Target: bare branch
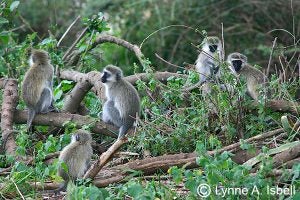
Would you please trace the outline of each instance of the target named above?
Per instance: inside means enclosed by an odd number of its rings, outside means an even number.
[[[78,129],[85,125],[91,125],[92,129],[90,130],[95,133],[107,135],[112,137],[116,137],[117,135],[113,133],[116,132],[117,128],[111,125],[103,123],[97,119],[87,116],[82,116],[77,114],[63,113],[59,113],[49,112],[51,113],[43,114],[37,114],[33,121],[34,126],[35,125],[45,125],[50,126],[63,127],[65,123],[69,121],[75,123]],[[27,120],[27,111],[16,110],[14,114],[14,122],[18,124],[25,124]]]
[[[1,116],[1,124],[2,136],[3,146],[5,150],[6,153],[9,154],[13,155],[15,154],[16,144],[13,135],[13,122],[14,112],[18,103],[18,83],[16,79],[7,79],[5,80],[1,80],[2,85],[0,85],[4,87],[3,98]]]
[[[103,167],[109,160],[117,151],[123,144],[127,142],[127,140],[123,139],[118,139],[107,151],[103,153],[100,157],[89,169],[84,176],[85,180],[86,178],[90,178],[93,179]]]
[[[57,46],[58,48],[60,44],[64,38],[68,33],[70,30],[74,25],[81,17],[79,14],[77,17],[70,25],[62,36],[57,43]]]

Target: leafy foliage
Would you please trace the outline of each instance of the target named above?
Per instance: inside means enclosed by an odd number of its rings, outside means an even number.
[[[194,0],[134,1],[40,1],[36,0],[20,1],[7,0],[0,3],[0,72],[2,77],[17,78],[20,84],[28,67],[27,60],[27,51],[29,47],[41,48],[50,52],[52,64],[62,69],[66,68],[62,58],[66,49],[57,47],[57,40],[80,11],[85,15],[84,19],[71,35],[75,35],[82,26],[87,26],[87,32],[75,47],[81,54],[79,65],[74,67],[83,72],[100,69],[107,63],[121,65],[127,75],[140,71],[146,72],[150,81],[146,82],[139,80],[136,85],[142,97],[142,119],[139,123],[138,132],[124,148],[128,151],[135,152],[142,158],[147,150],[153,156],[176,153],[197,151],[198,155],[197,163],[199,168],[191,170],[187,166],[170,168],[167,174],[158,174],[151,180],[146,180],[140,172],[131,171],[130,178],[126,183],[111,185],[105,188],[97,188],[88,182],[82,181],[68,187],[68,199],[122,199],[126,198],[143,199],[198,199],[198,185],[205,183],[218,190],[231,187],[252,189],[256,187],[262,194],[247,195],[247,198],[273,198],[267,195],[268,187],[278,185],[285,187],[294,185],[298,193],[294,195],[294,199],[300,196],[299,192],[300,184],[299,179],[300,165],[296,163],[290,171],[286,170],[278,179],[268,176],[273,168],[273,162],[268,153],[271,147],[268,143],[260,148],[267,156],[263,157],[257,173],[253,174],[247,166],[236,164],[232,159],[233,155],[227,151],[219,155],[209,156],[207,150],[215,150],[244,138],[248,138],[262,132],[281,127],[281,115],[265,108],[263,98],[257,110],[252,108],[252,101],[246,94],[245,80],[234,77],[228,70],[226,64],[221,65],[224,72],[221,82],[225,87],[232,86],[235,92],[220,87],[216,84],[211,84],[212,92],[206,96],[197,89],[185,94],[181,90],[183,86],[197,83],[199,78],[196,72],[182,68],[169,67],[168,71],[178,71],[188,77],[171,77],[163,84],[155,79],[154,72],[159,69],[166,69],[166,64],[161,62],[154,57],[155,52],[172,63],[182,66],[184,62],[193,63],[196,57],[198,45],[205,35],[221,35],[222,23],[224,32],[226,52],[238,50],[249,55],[251,62],[266,66],[272,49],[270,45],[273,37],[278,37],[271,64],[275,73],[271,76],[270,87],[274,99],[284,99],[291,100],[299,87],[299,80],[293,76],[297,70],[299,43],[299,27],[295,27],[299,19],[299,12],[291,12],[291,6],[294,11],[299,10],[299,2],[294,0],[292,6],[284,0],[259,2],[242,0],[238,1],[198,1]],[[0,195],[4,198],[19,198],[19,190],[28,198],[40,198],[40,195],[28,184],[38,181],[43,182],[47,180],[62,181],[55,173],[60,163],[56,160],[48,165],[43,162],[46,155],[60,150],[70,142],[70,134],[76,131],[76,124],[65,121],[65,132],[61,135],[48,134],[48,127],[38,126],[33,134],[27,134],[25,125],[16,125],[17,156],[32,156],[34,165],[28,165],[8,155],[0,155],[0,167],[4,168],[13,165],[9,176],[0,176]],[[132,63],[138,61],[123,49],[110,44],[104,44],[90,51],[91,45],[99,35],[106,31],[140,45],[145,56],[142,67]],[[62,108],[64,96],[76,85],[71,81],[63,80],[55,82],[54,93],[57,108]],[[97,119],[101,111],[102,103],[91,91],[85,98],[83,102],[90,112],[90,116]],[[250,152],[256,151],[254,146],[242,141],[241,148]],[[290,131],[286,142],[298,139],[297,133]],[[176,189],[183,185],[187,194],[180,194]],[[67,47],[72,43],[74,38],[70,36],[65,43]],[[226,199],[239,199],[234,194],[227,194]],[[280,67],[286,70],[286,74],[278,73]],[[21,99],[18,108],[23,109],[24,105]],[[212,194],[211,199],[218,198],[218,194]],[[59,11],[54,15],[50,11]],[[99,137],[93,137],[99,143]],[[217,17],[210,16],[217,13]]]

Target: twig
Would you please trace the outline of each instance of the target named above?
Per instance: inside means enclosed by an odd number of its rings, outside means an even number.
[[[34,33],[36,33],[35,29],[34,31],[33,29],[30,24],[29,24],[25,18],[22,18],[24,17],[20,14],[19,13],[19,17],[24,24],[26,24],[26,25],[30,30],[31,31]],[[41,39],[37,33],[37,36],[40,41]]]
[[[155,52],[155,56],[162,61],[171,66],[178,68],[185,69],[185,68],[171,63],[167,61],[161,57],[156,53]]]
[[[59,40],[57,44],[57,46],[58,48],[60,44],[66,35],[67,35],[70,30],[74,25],[81,17],[80,15],[78,16],[77,17],[69,26],[65,32]]]
[[[222,31],[222,39],[221,37],[222,43],[222,56],[221,61],[224,62],[225,58],[225,51],[224,36],[224,25],[225,24],[221,23]]]
[[[153,32],[146,37],[142,42],[139,47],[141,50],[143,46],[143,45],[147,39],[148,39],[153,35],[162,30],[163,30],[173,27],[181,27],[190,29],[195,30],[195,29],[189,26],[183,25],[168,25],[170,26],[163,27]]]
[[[269,75],[271,63],[272,58],[273,54],[277,39],[277,38],[276,36],[273,42],[272,49],[270,55],[268,64],[266,74],[267,78]]]
[[[23,200],[25,200],[24,196],[23,196],[18,187],[12,178],[11,180],[15,186],[19,194]]]
[[[116,152],[123,144],[127,143],[127,139],[118,139],[106,152],[102,154],[98,160],[92,165],[86,173],[83,178],[85,178],[83,179],[89,178],[93,179],[103,167]]]
[[[79,36],[78,36],[71,46],[66,52],[63,57],[62,60],[65,61],[65,60],[70,53],[74,48],[79,41],[84,35],[86,32],[88,28],[87,26],[86,29],[85,27]]]

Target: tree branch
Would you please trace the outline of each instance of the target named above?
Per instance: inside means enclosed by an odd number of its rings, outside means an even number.
[[[16,79],[9,79],[3,80],[2,78],[1,83],[1,87],[4,88],[2,105],[1,118],[1,125],[3,146],[5,150],[6,154],[14,155],[15,153],[16,145],[13,134],[13,122],[14,112],[18,103],[18,83]]]
[[[111,125],[103,123],[97,119],[87,116],[82,116],[77,114],[63,113],[59,113],[49,112],[51,113],[43,114],[37,114],[33,121],[34,126],[35,125],[45,125],[50,126],[63,127],[65,123],[69,121],[75,123],[78,129],[85,125],[91,125],[91,131],[95,133],[107,135],[113,137],[117,137],[117,135],[113,132],[117,132],[117,128]],[[22,124],[26,123],[27,119],[27,111],[16,110],[14,114],[14,122],[18,124]]]
[[[88,170],[84,176],[84,179],[89,178],[93,179],[104,166],[109,160],[117,151],[123,144],[127,142],[127,140],[125,139],[118,139],[107,151],[103,153],[97,161],[93,163],[93,164]]]

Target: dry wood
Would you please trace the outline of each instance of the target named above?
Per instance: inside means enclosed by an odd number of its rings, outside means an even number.
[[[293,114],[298,115],[298,109],[300,108],[300,104],[296,102],[289,101],[283,100],[272,100],[266,103],[266,107],[271,109],[272,111],[289,112]]]
[[[125,181],[127,176],[128,176],[130,171],[141,171],[145,175],[150,175],[158,171],[166,172],[170,167],[175,166],[179,166],[179,167],[184,165],[188,168],[193,168],[197,167],[196,161],[197,155],[194,151],[193,153],[183,153],[171,155],[166,155],[155,157],[148,158],[141,160],[135,160],[122,165],[120,165],[110,168],[106,168],[98,173],[93,182],[96,186],[100,187],[104,187],[110,184]],[[272,137],[278,134],[283,133],[283,129],[278,129],[271,131],[252,137],[244,141],[249,143],[262,140],[268,138]],[[229,151],[234,152],[239,148],[241,143],[238,142],[231,145],[225,147],[219,150],[213,151],[208,152],[209,155],[213,155],[221,153],[225,151]],[[46,184],[44,188],[48,189]]]
[[[13,133],[14,133],[13,126],[14,111],[15,111],[18,101],[18,84],[17,80],[13,79],[7,79],[5,80],[1,80],[1,84],[2,88],[4,88],[2,104],[1,119],[1,123],[2,139],[3,143],[2,145],[6,153],[6,154],[15,155],[16,144],[15,141]]]
[[[78,112],[78,108],[80,107],[80,103],[81,103],[85,96],[92,87],[92,86],[85,78],[83,81],[77,82],[75,86],[72,90],[64,99],[64,105],[62,110],[63,112],[74,113]]]
[[[101,100],[105,100],[104,87],[104,86],[101,81],[101,73],[96,71],[92,71],[87,74],[82,73],[80,72],[69,70],[65,70],[60,72],[56,75],[58,76],[62,79],[69,80],[71,80],[75,82],[87,82],[93,86],[92,90]],[[166,83],[168,78],[172,76],[177,77],[186,77],[186,75],[174,73],[166,72],[158,72],[154,73],[154,78],[164,83]],[[135,84],[136,80],[141,80],[146,82],[149,81],[149,74],[144,73],[140,73],[138,74],[137,74],[125,77],[125,80],[129,81],[131,84]],[[83,94],[82,92],[81,95]]]
[[[90,50],[94,48],[99,45],[107,42],[116,44],[120,46],[122,46],[133,52],[135,52],[134,53],[138,59],[142,66],[144,66],[143,55],[143,54],[138,46],[130,43],[122,39],[118,38],[114,36],[108,35],[101,35],[97,37],[95,41],[91,46]]]
[[[299,164],[300,162],[300,157],[297,158],[289,161],[288,161],[281,166],[282,168],[283,166],[287,168],[291,168],[294,166],[292,165]]]
[[[77,114],[63,113],[59,113],[49,112],[51,113],[43,114],[37,114],[33,121],[33,125],[45,125],[50,126],[63,127],[65,123],[69,121],[75,123],[78,129],[85,125],[92,125],[92,127],[94,127],[90,130],[95,133],[107,135],[112,137],[116,137],[117,135],[113,133],[116,132],[117,128],[111,125],[107,124],[104,123],[94,118],[87,116],[82,116]],[[27,111],[16,110],[14,114],[14,122],[18,124],[22,124],[26,123],[27,119]]]
[[[273,162],[273,164],[275,168],[285,163],[298,157],[300,157],[300,144],[298,144],[298,145],[291,148],[278,154],[273,157],[274,164]]]
[[[82,16],[78,15],[75,20],[71,23],[65,32],[62,36],[57,43],[57,47],[61,46],[60,45],[60,44],[65,37],[69,32],[70,30],[74,25],[81,17]]]
[[[103,167],[109,160],[117,151],[123,144],[127,142],[127,139],[118,139],[107,151],[102,154],[98,160],[94,163],[93,164],[89,169],[84,176],[85,180],[87,178],[89,178],[93,179]]]
[[[143,54],[138,46],[130,43],[130,42],[124,40],[111,35],[101,35],[96,38],[96,39],[91,45],[88,51],[90,51],[99,45],[105,43],[113,43],[117,45],[122,46],[126,48],[134,53],[141,64],[144,67]],[[69,61],[68,64],[71,63],[72,65],[76,65],[79,60],[80,59],[78,59],[81,53],[80,51],[74,50],[71,54],[70,52],[74,47],[75,45],[73,47],[73,44],[65,54],[63,58],[63,60],[66,60],[67,56]],[[75,44],[79,41],[76,40],[74,43]],[[83,33],[87,32],[85,28],[84,31]],[[81,35],[80,39],[82,37],[82,33]],[[75,61],[75,62],[73,61],[74,59]]]
[[[65,61],[67,57],[68,57],[70,53],[74,48],[79,41],[84,35],[88,29],[88,27],[84,28],[80,34],[69,48],[65,53],[62,59],[63,60]]]

